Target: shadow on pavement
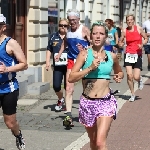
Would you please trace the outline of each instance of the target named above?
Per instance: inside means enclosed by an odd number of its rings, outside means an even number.
[[[114,95],[118,97],[118,98],[122,98],[122,100],[128,101],[129,100],[131,96],[129,95]],[[143,99],[138,96],[136,96],[135,100],[138,100]]]
[[[47,105],[42,108],[45,109],[49,109],[50,107],[51,111],[59,112],[60,111],[56,111],[55,108],[56,104],[51,104],[53,105]],[[79,104],[79,100],[73,100],[73,104]],[[73,106],[74,109],[78,109],[78,107]],[[63,106],[64,112],[65,110],[65,106]]]
[[[144,75],[141,76],[144,77],[145,77],[150,79],[150,76]]]
[[[42,108],[45,109],[49,109],[50,107],[51,111],[55,111],[55,108],[56,104],[52,104],[54,105],[47,105]]]
[[[1,148],[0,148],[0,150],[5,150]]]
[[[150,85],[150,83],[146,83],[148,84],[143,84],[146,85]]]

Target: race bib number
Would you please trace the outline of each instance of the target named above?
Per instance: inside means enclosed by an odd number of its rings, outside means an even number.
[[[137,62],[138,56],[137,54],[131,54],[127,53],[126,55],[125,62],[133,63]]]
[[[59,57],[59,61],[57,62],[55,62],[55,66],[60,66],[67,65],[67,53],[62,53],[60,59]],[[55,52],[54,57],[59,54],[57,52],[56,54]]]
[[[108,36],[109,41],[114,41],[114,35],[111,33],[109,33]]]

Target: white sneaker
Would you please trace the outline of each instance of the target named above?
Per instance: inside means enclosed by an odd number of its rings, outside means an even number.
[[[138,81],[138,86],[139,90],[142,90],[144,85],[143,84],[142,76],[140,76],[140,81]]]
[[[56,111],[60,111],[61,110],[64,103],[64,98],[60,99],[62,100],[58,100],[56,105],[55,108]]]
[[[18,136],[14,136],[16,137],[16,145],[19,150],[24,150],[25,148],[25,140],[22,135],[20,130],[20,134]]]
[[[129,102],[131,102],[135,101],[135,95],[131,95],[130,100],[129,98]]]

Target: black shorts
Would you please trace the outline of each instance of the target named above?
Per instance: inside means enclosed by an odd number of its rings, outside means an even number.
[[[141,70],[142,72],[142,56],[138,56],[137,62],[133,63],[125,62],[126,55],[124,55],[124,67],[128,66],[132,66],[132,69],[137,68]]]
[[[3,114],[7,115],[11,115],[16,114],[17,108],[17,103],[19,94],[19,90],[15,90],[14,92],[10,93],[0,94],[0,101],[3,112]]]
[[[145,54],[150,54],[150,45],[144,45]]]

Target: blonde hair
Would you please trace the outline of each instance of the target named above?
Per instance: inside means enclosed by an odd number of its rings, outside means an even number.
[[[135,16],[133,14],[129,14],[126,16],[126,20],[127,22],[127,18],[131,16],[133,17],[133,20],[135,20]]]
[[[66,21],[69,26],[69,24],[68,19],[64,18],[59,20],[59,25],[61,21]]]

